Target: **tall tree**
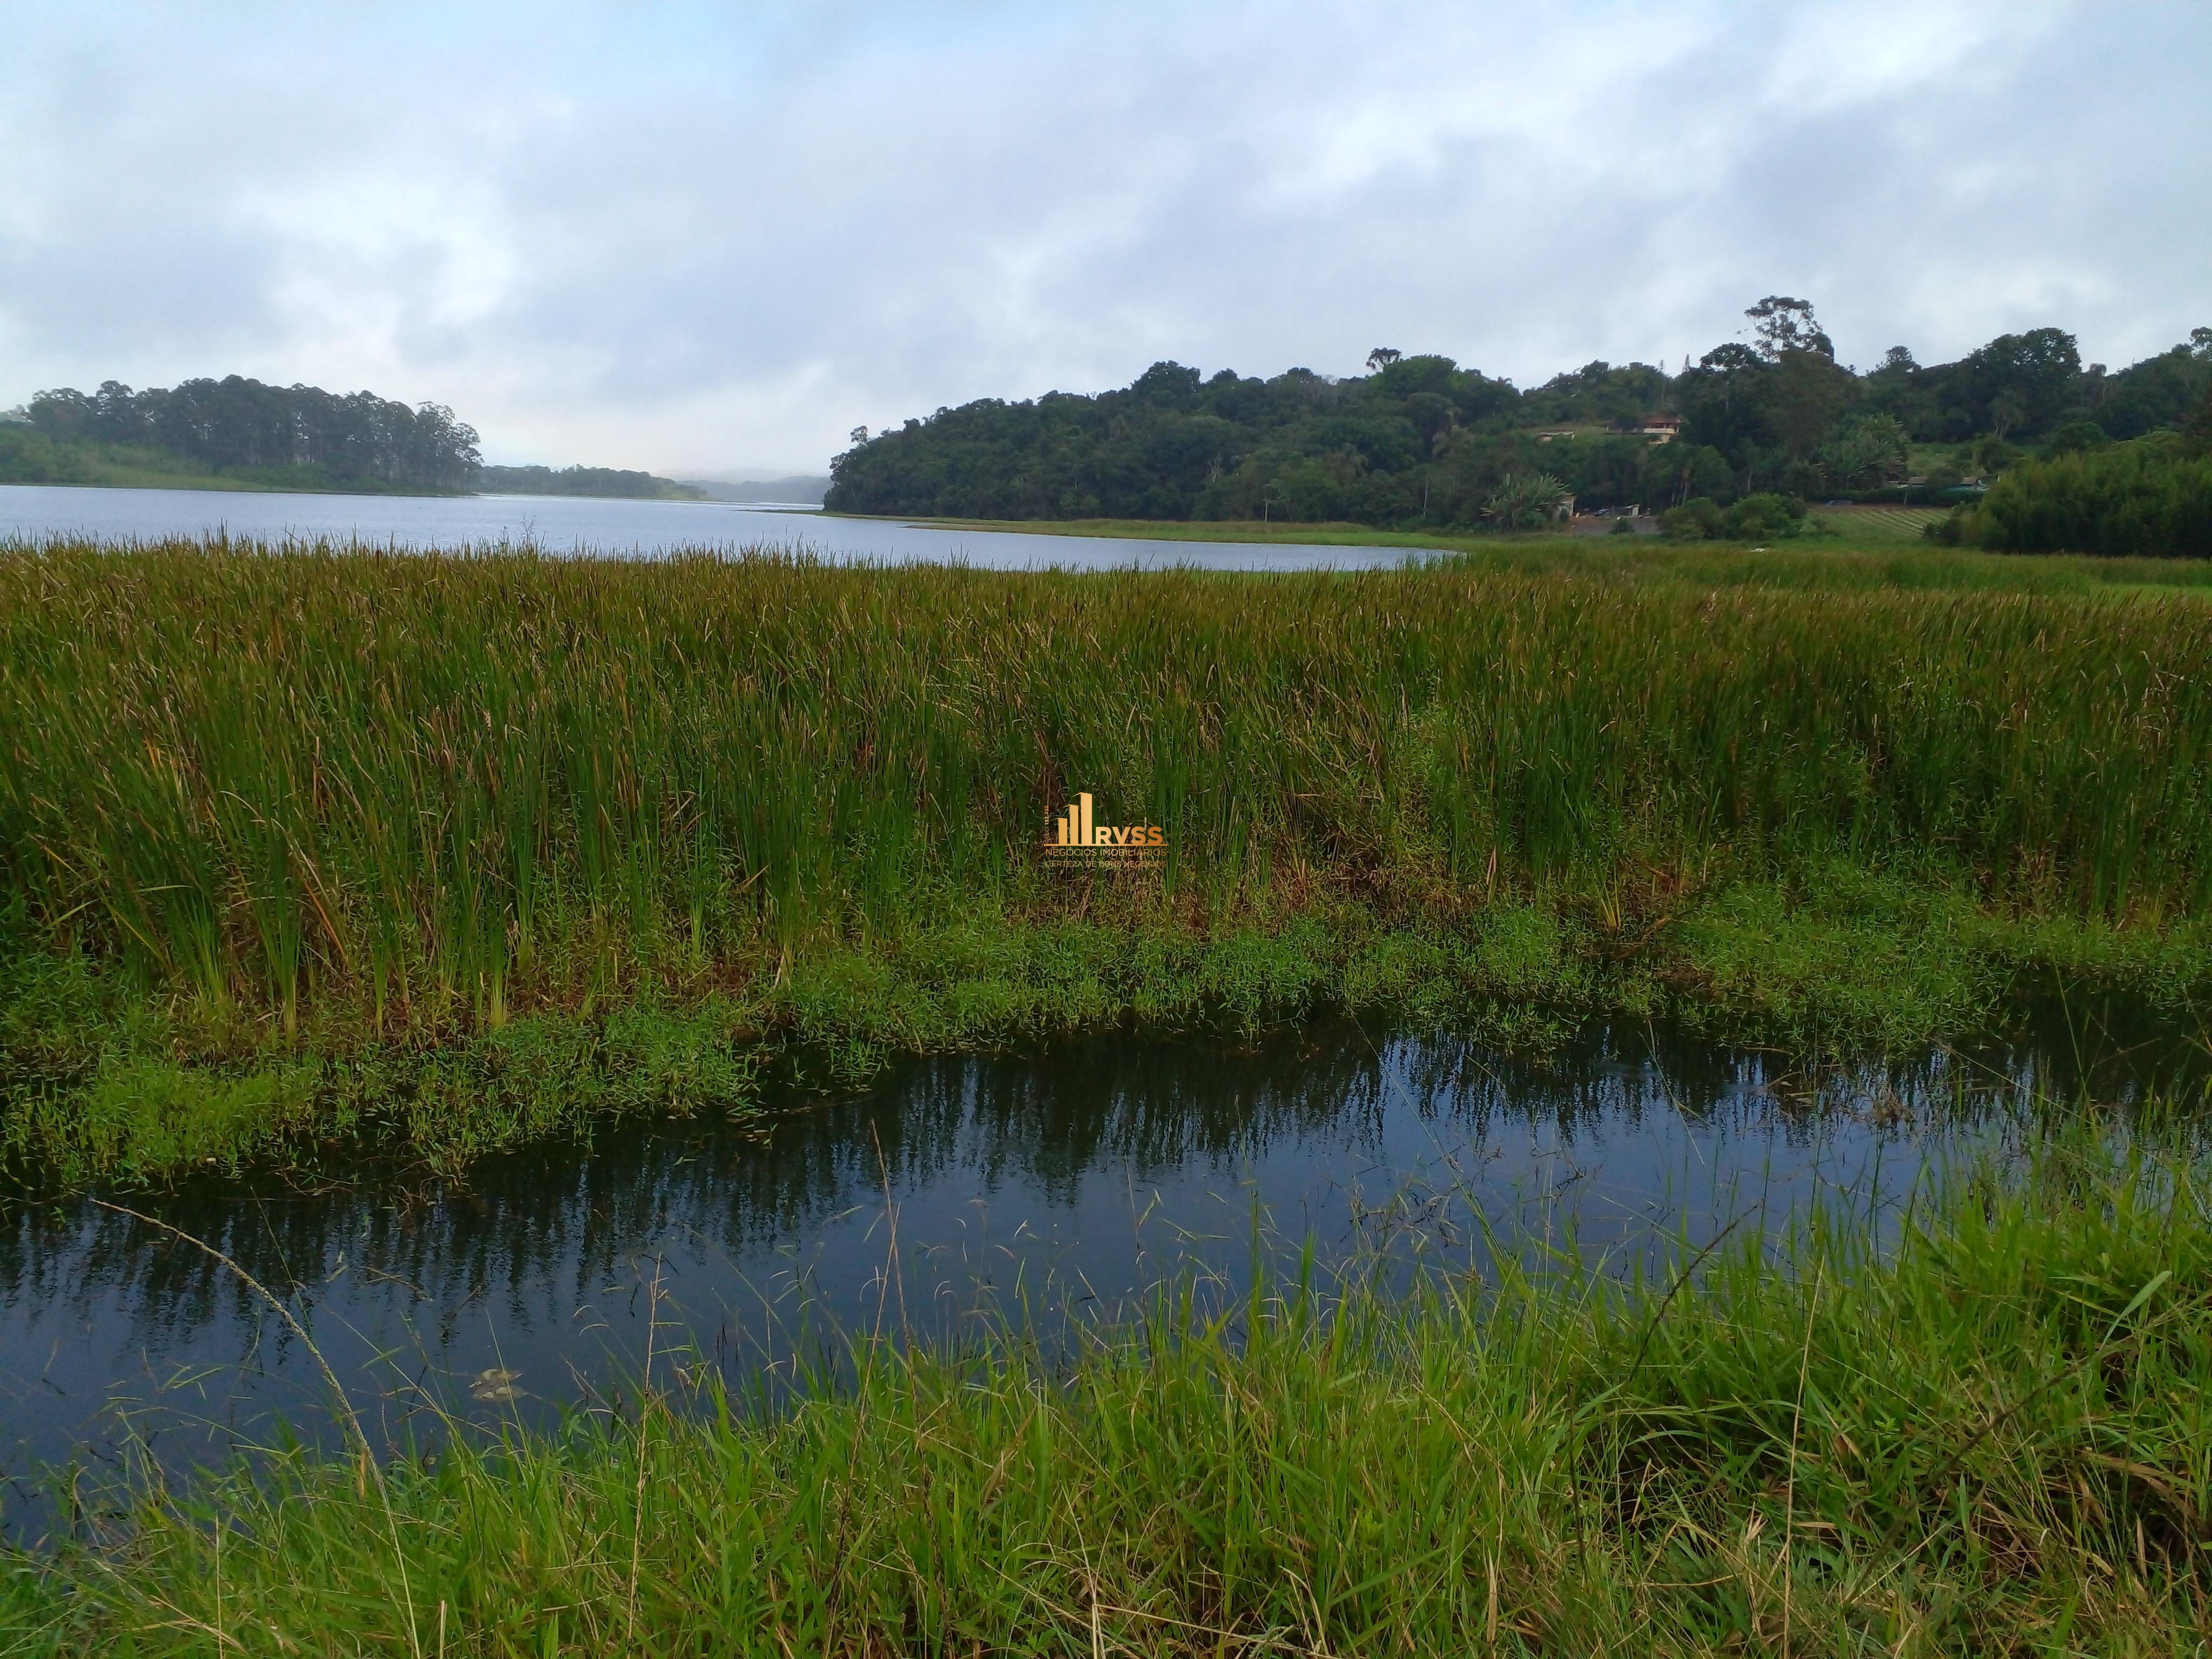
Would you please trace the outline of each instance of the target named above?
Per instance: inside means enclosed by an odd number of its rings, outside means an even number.
[[[1758,353],[1770,362],[1778,361],[1788,352],[1812,352],[1833,359],[1834,350],[1832,341],[1818,324],[1811,301],[1786,296],[1767,295],[1744,313],[1751,319]]]
[[[2082,367],[2075,336],[2056,328],[2047,327],[1997,337],[1965,359],[1954,395],[1979,426],[1986,415],[1991,429],[1996,430],[1997,399],[2005,399],[2004,428],[2037,434],[2049,429],[2065,410],[2075,404]]]

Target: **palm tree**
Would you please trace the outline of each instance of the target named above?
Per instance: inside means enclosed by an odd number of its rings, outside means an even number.
[[[1547,520],[1561,497],[1566,494],[1562,480],[1549,473],[1508,474],[1484,504],[1483,515],[1505,529],[1538,528]]]

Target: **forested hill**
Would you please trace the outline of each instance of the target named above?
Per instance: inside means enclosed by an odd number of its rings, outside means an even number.
[[[1366,375],[1336,380],[1297,368],[1265,380],[1158,362],[1127,387],[1090,397],[1054,392],[1032,402],[975,401],[857,441],[833,461],[832,511],[1009,520],[1114,518],[1349,520],[1382,526],[1532,522],[1561,493],[1588,507],[1660,506],[1771,489],[1808,496],[1880,489],[1918,477],[1931,489],[1992,473],[2032,452],[2090,447],[2185,423],[2212,391],[2212,331],[2118,373],[2081,362],[2075,337],[2052,327],[2001,337],[1956,362],[1921,366],[1900,346],[1866,374],[1840,365],[1808,302],[1775,295],[1750,308],[1747,342],[1725,343],[1681,370],[1594,362],[1524,391],[1439,356],[1374,352]]]

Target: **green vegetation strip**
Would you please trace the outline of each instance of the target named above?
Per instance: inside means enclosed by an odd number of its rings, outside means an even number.
[[[1863,1217],[1811,1226],[1777,1252],[1742,1237],[1630,1286],[1563,1265],[1530,1273],[1508,1250],[1483,1278],[1440,1282],[1410,1302],[1263,1290],[1214,1321],[1184,1288],[1049,1365],[1012,1331],[966,1353],[928,1354],[855,1338],[848,1384],[806,1383],[781,1408],[646,1391],[641,1409],[580,1416],[554,1437],[459,1435],[434,1459],[275,1450],[254,1468],[185,1488],[89,1492],[74,1538],[54,1553],[0,1557],[0,1640],[15,1654],[1139,1652],[2177,1653],[2203,1639],[2212,1505],[2212,1241],[2200,1170],[2182,1157],[2119,1158],[2070,1137],[2008,1178],[1977,1174],[1918,1207],[1893,1251],[1872,1252]]]
[[[321,466],[272,465],[220,470],[191,456],[149,444],[52,438],[31,428],[9,422],[0,425],[0,484],[43,484],[81,487],[165,489],[230,491],[417,495],[460,493],[411,483],[393,483],[357,477],[337,477]]]
[[[2195,597],[2116,592],[2079,569],[1931,549],[1846,561],[1687,549],[1665,577],[1609,552],[1579,566],[1554,548],[1364,574],[1054,574],[835,568],[769,557],[640,562],[54,544],[0,551],[0,1122],[21,1154],[137,1175],[363,1127],[392,1128],[441,1160],[631,1106],[742,1107],[744,1079],[787,1048],[860,1070],[894,1048],[1018,1038],[1126,1018],[1250,1022],[1332,1000],[1532,1039],[1592,1010],[1669,1015],[1776,1040],[1907,1042],[1990,1018],[2026,975],[2060,971],[2183,1005],[2210,983],[2203,923],[2212,891],[2212,619]],[[1049,817],[1085,790],[1105,822],[1163,825],[1165,864],[1132,872],[1053,868],[1039,856]],[[2051,592],[1997,586],[2017,569]]]
[[[1404,549],[1410,562],[1426,553],[1461,556],[1441,562],[1465,569],[1734,586],[1856,588],[1894,586],[1978,589],[1990,592],[2083,593],[2151,587],[2177,592],[2212,592],[2212,560],[2058,554],[2030,559],[1958,551],[1955,534],[1941,548],[1926,546],[1930,526],[1944,528],[1948,512],[1929,508],[1842,508],[1812,510],[1785,546],[1716,545],[1645,537],[1601,537],[1565,532],[1420,532],[1380,529],[1363,525],[1125,520],[1006,520],[900,519],[918,527],[1094,538]],[[1189,562],[1203,568],[1208,556],[1194,549]]]

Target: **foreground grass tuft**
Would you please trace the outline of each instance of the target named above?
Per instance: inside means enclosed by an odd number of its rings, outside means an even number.
[[[1875,1256],[1862,1222],[1809,1228],[1778,1253],[1736,1244],[1638,1291],[1567,1269],[1439,1285],[1411,1303],[1264,1292],[1210,1321],[1187,1294],[1164,1294],[1136,1323],[1099,1330],[1067,1365],[1047,1366],[1012,1333],[968,1355],[927,1356],[858,1342],[854,1382],[801,1385],[798,1401],[757,1412],[718,1398],[652,1399],[637,1416],[579,1419],[560,1437],[461,1444],[374,1478],[361,1460],[295,1452],[188,1493],[151,1491],[59,1554],[7,1561],[0,1634],[19,1653],[1142,1652],[2176,1653],[2204,1642],[2212,1527],[2212,1231],[2198,1170],[2185,1160],[2121,1158],[2079,1142],[2041,1152],[2025,1177],[1972,1176],[1910,1218],[1893,1251]]]

